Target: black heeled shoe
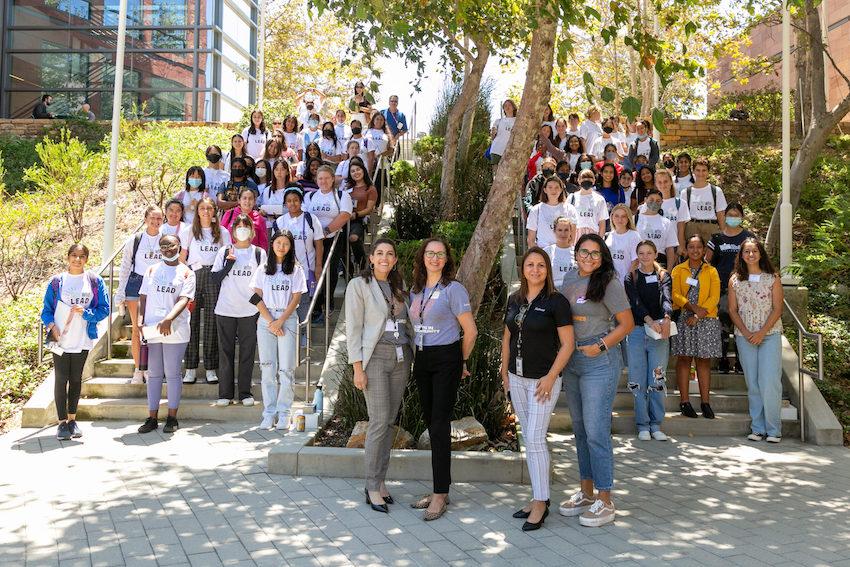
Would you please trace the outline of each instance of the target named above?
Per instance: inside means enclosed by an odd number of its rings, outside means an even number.
[[[527,512],[522,509],[521,509],[514,513],[513,513],[512,517],[516,519],[527,519],[530,515],[530,511]],[[550,504],[550,500],[548,499],[547,498],[546,504],[547,510]]]
[[[386,495],[388,496],[383,496],[383,498],[386,504],[390,504],[391,505],[395,503],[393,497],[390,495]]]
[[[364,488],[364,492],[366,497],[366,503],[369,504],[374,511],[385,513],[388,513],[389,509],[386,503],[382,504],[373,504],[369,495],[368,489]]]
[[[537,530],[541,528],[545,520],[549,514],[549,508],[548,504],[541,518],[538,522],[534,523],[527,521],[522,525],[522,531],[533,531]]]

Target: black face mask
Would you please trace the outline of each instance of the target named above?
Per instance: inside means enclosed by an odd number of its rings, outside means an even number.
[[[231,172],[232,177],[236,178],[240,178],[244,176],[245,174],[245,169],[240,168],[238,169],[232,169]]]
[[[217,163],[221,160],[221,155],[217,154],[207,154],[206,157],[209,163]]]
[[[323,133],[324,136],[328,138],[332,137],[334,133],[334,131],[332,130],[324,130]]]
[[[313,103],[308,103],[307,105],[306,103],[306,108],[309,110],[313,110],[314,106]]]
[[[554,170],[548,169],[544,169],[543,168],[542,173],[544,177],[548,177],[552,176],[555,172]]]
[[[593,182],[589,181],[590,180],[585,180],[580,183],[580,186],[584,189],[589,189],[593,186]]]
[[[673,161],[665,161],[664,164],[665,168],[672,169],[674,166],[675,165]]]
[[[606,126],[602,128],[604,132],[609,134],[613,132],[613,128],[609,126]]]
[[[569,175],[569,173],[565,172],[558,172],[557,175],[561,180],[565,181],[568,179]]]
[[[361,134],[362,130],[362,128],[360,127],[353,127],[351,128],[352,134],[357,135]]]

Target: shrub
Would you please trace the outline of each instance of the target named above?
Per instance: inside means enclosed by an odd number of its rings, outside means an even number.
[[[5,183],[7,193],[12,194],[33,189],[32,184],[24,179],[23,172],[32,165],[38,163],[39,159],[35,149],[38,142],[36,140],[10,135],[1,135],[0,140],[0,152],[4,157],[5,172],[0,180]]]
[[[49,126],[45,128],[45,135],[56,141],[61,141],[63,133],[66,130],[70,132],[72,136],[85,144],[90,151],[95,152],[101,150],[104,140],[110,132],[112,125],[96,121],[91,121],[85,118],[80,117],[51,121]]]
[[[460,95],[462,86],[459,82],[446,82],[437,103],[429,130],[432,136],[445,137],[449,113]],[[489,78],[482,81],[478,95],[476,105],[475,116],[473,122],[473,133],[480,132],[489,132],[491,123],[490,102],[495,90],[495,81]]]
[[[54,212],[51,200],[41,194],[22,193],[14,196],[5,196],[4,205],[0,210],[0,285],[13,300],[17,299],[28,287],[46,277],[51,263],[49,252],[54,244],[53,239]]]
[[[729,119],[729,112],[736,107],[737,102],[743,102],[745,107],[749,114],[750,120],[775,122],[781,121],[782,113],[781,92],[773,88],[765,88],[742,91],[723,95],[720,99],[711,109],[706,118],[714,120],[722,120]],[[793,104],[792,106],[792,121],[793,119]],[[792,92],[792,101],[794,96]]]
[[[272,119],[277,118],[282,119],[291,114],[295,114],[296,110],[292,100],[286,99],[264,99],[263,111],[267,129],[272,130]],[[257,109],[257,105],[253,104],[243,108],[242,115],[238,123],[239,133],[250,124],[250,116],[253,111]],[[324,114],[329,114],[328,110],[326,107]]]
[[[440,209],[439,188],[416,182],[411,182],[397,187],[393,195],[392,202],[395,209],[394,226],[399,239],[404,240],[412,240],[425,238],[430,236],[434,223],[439,219]]]

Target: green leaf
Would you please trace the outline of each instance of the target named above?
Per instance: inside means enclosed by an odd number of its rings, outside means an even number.
[[[687,38],[697,31],[697,27],[695,23],[691,21],[688,21],[685,26],[685,32]]]
[[[600,95],[601,98],[604,102],[609,103],[613,101],[615,97],[615,93],[612,89],[604,86],[601,90]]]
[[[665,120],[665,116],[662,110],[657,108],[653,108],[652,113],[652,119],[653,127],[662,134],[666,133]]]
[[[599,12],[595,9],[589,6],[585,7],[585,15],[588,17],[592,17],[596,19],[597,20],[601,21],[601,16]]]
[[[589,72],[584,72],[583,75],[583,81],[586,86],[589,85],[595,84],[593,77]]]
[[[630,121],[640,114],[641,105],[641,101],[635,97],[629,96],[622,100],[621,105],[621,112],[628,117]]]

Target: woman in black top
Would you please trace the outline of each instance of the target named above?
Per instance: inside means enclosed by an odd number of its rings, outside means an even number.
[[[538,530],[548,515],[550,464],[546,435],[551,415],[561,388],[560,374],[573,352],[574,340],[570,304],[554,287],[549,257],[540,247],[531,247],[522,258],[521,290],[510,297],[506,311],[501,358],[501,372],[505,391],[511,400],[521,425],[526,446],[526,458],[533,491],[532,503],[514,514],[514,518],[527,518],[522,531]]]

